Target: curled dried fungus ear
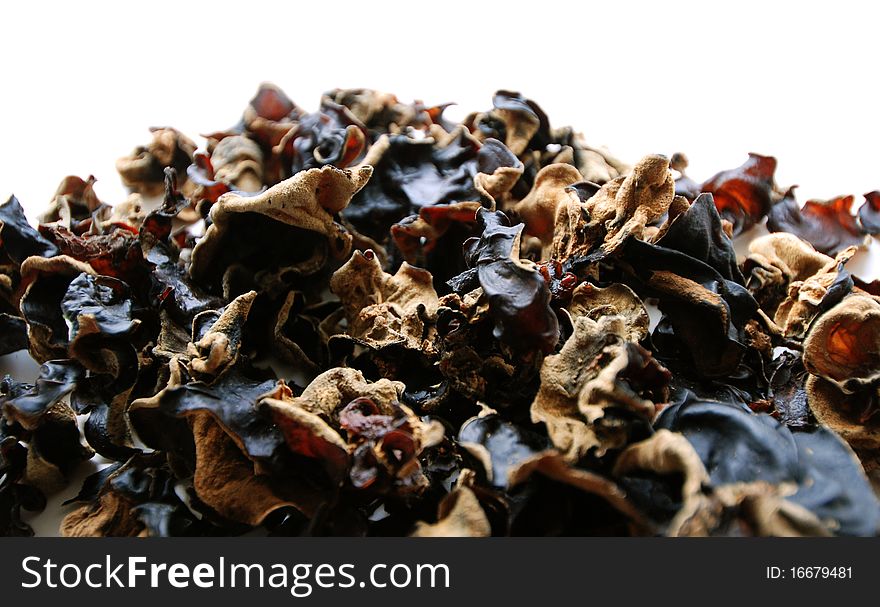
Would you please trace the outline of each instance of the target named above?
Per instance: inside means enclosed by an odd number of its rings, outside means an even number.
[[[351,112],[354,117],[368,128],[383,131],[391,131],[395,128],[410,127],[424,129],[431,125],[442,122],[442,112],[446,105],[428,107],[420,102],[409,104],[402,102],[393,94],[371,89],[356,88],[354,89],[334,89],[324,93],[323,98],[345,107]]]
[[[790,188],[784,197],[769,213],[767,227],[772,232],[789,232],[810,243],[818,251],[829,255],[833,255],[850,246],[865,247],[869,239],[857,223],[851,212],[853,196],[842,196],[826,201],[809,200],[801,208],[794,197],[794,188]]]
[[[759,237],[749,243],[749,253],[764,259],[769,264],[781,270],[788,281],[794,281],[803,280],[815,274],[829,263],[832,258],[817,251],[808,243],[790,233],[780,232]]]
[[[861,390],[855,393],[846,393],[834,382],[815,375],[808,375],[805,382],[805,390],[810,411],[818,422],[838,435],[856,451],[867,469],[871,464],[876,468],[875,458],[880,445],[880,416],[876,415],[880,401],[876,388]],[[876,477],[872,481],[876,487]]]
[[[210,521],[217,521],[217,515],[199,501],[190,488],[186,488],[187,498],[186,504],[177,493],[178,480],[163,454],[135,454],[123,462],[114,464],[96,472],[86,479],[79,494],[64,504],[77,503],[78,507],[67,515],[61,525],[61,534],[65,536],[90,537],[161,537],[191,535],[215,535],[219,529]]]
[[[174,128],[153,128],[151,131],[153,138],[149,144],[135,148],[131,154],[117,160],[116,167],[124,184],[132,191],[150,195],[160,194],[164,187],[164,169],[171,166],[181,175],[186,175],[186,171],[191,163],[197,146],[187,137]]]
[[[421,471],[418,456],[423,449],[438,444],[443,438],[443,427],[438,421],[422,421],[398,400],[405,388],[402,383],[381,379],[375,382],[367,382],[358,370],[338,367],[322,374],[309,384],[300,396],[285,400],[265,399],[264,405],[284,435],[288,448],[295,453],[319,461],[333,478],[340,479],[346,473],[353,489],[374,492],[419,493],[427,487],[427,480]]]
[[[438,508],[437,522],[433,523],[419,522],[410,536],[414,537],[488,537],[491,533],[491,527],[488,519],[478,499],[472,490],[466,486],[462,486],[455,489],[442,499]]]
[[[470,270],[449,282],[455,290],[461,292],[479,285],[489,304],[489,310],[495,321],[494,336],[516,348],[535,348],[546,353],[553,350],[559,338],[559,326],[555,313],[549,308],[550,294],[543,276],[531,262],[520,259],[520,244],[523,225],[510,226],[508,218],[501,211],[491,212],[481,208],[476,215],[483,235],[466,240],[464,247],[465,258]]]
[[[268,267],[293,268],[302,276],[318,272],[327,258],[342,259],[350,252],[351,236],[335,219],[335,215],[342,210],[370,178],[373,168],[366,166],[354,172],[326,167],[301,172],[256,196],[248,197],[231,192],[223,195],[211,208],[211,225],[192,251],[190,274],[198,281],[210,284],[219,282],[230,264],[244,265],[252,272]]]
[[[196,467],[193,482],[194,489],[200,500],[224,518],[250,526],[260,525],[272,512],[285,507],[292,506],[307,514],[314,513],[321,497],[320,493],[289,478],[283,481],[261,473],[255,469],[255,464],[244,456],[234,442],[217,423],[207,416],[194,416],[191,421],[195,449]]]
[[[522,163],[499,141],[490,138],[479,143],[462,127],[438,139],[433,137],[414,138],[401,134],[382,137],[373,144],[362,162],[374,165],[375,174],[365,188],[358,193],[342,214],[359,232],[382,244],[387,240],[389,228],[412,215],[419,215],[426,208],[462,203],[475,203],[472,208],[482,205],[493,208],[495,198],[499,198],[513,187],[523,170]]]
[[[229,189],[245,192],[258,192],[263,188],[264,171],[263,167],[264,161],[262,149],[252,140],[243,136],[232,136],[223,139],[215,146],[211,155],[209,164],[202,162],[206,170],[206,177],[213,181],[228,185]],[[207,167],[210,167],[212,175],[207,174]],[[215,184],[205,183],[210,189]]]
[[[801,280],[789,283],[786,297],[779,303],[774,316],[774,322],[782,329],[784,336],[803,339],[815,319],[849,295],[853,288],[852,276],[843,268],[855,251],[851,248],[841,252],[813,275]]]
[[[514,206],[514,210],[526,225],[526,233],[539,238],[545,246],[550,245],[553,241],[558,207],[566,202],[571,200],[579,202],[577,192],[570,190],[570,187],[582,181],[581,175],[577,169],[569,164],[558,163],[547,166],[539,171],[529,194]]]
[[[548,450],[523,461],[510,472],[510,487],[522,485],[537,477],[543,477],[597,497],[606,503],[624,517],[634,534],[647,534],[655,530],[644,516],[627,498],[625,490],[607,477],[577,467],[558,453]]]
[[[770,212],[776,198],[774,177],[777,161],[773,157],[750,153],[747,161],[737,168],[720,172],[702,184],[700,191],[713,194],[716,206],[722,218],[733,223],[733,235],[735,236],[749,229]]]
[[[606,254],[615,251],[630,236],[641,237],[646,226],[660,218],[667,211],[674,198],[674,185],[667,157],[652,154],[641,159],[628,175],[619,177],[603,185],[600,190],[583,202],[574,197],[567,197],[557,208],[552,249],[552,258],[568,260],[586,257],[600,249]]]
[[[348,322],[347,334],[372,348],[380,348],[394,344],[401,344],[411,350],[430,351],[433,347],[429,333],[438,308],[439,302],[430,273],[404,262],[394,275],[386,273],[381,269],[377,256],[369,250],[365,253],[356,251],[345,265],[335,272],[330,281],[330,290],[339,296]]]
[[[780,232],[756,238],[749,243],[749,254],[741,266],[746,278],[745,284],[766,313],[775,314],[779,304],[788,297],[789,287],[794,282],[807,280],[833,264],[833,259],[817,251],[808,243],[792,234]]]
[[[755,534],[754,521],[749,521],[743,510],[744,502],[756,499],[783,499],[795,506],[781,504],[780,509],[788,523],[779,520],[781,528],[789,528],[794,519],[801,521],[796,527],[810,534],[874,535],[880,523],[880,511],[867,505],[876,500],[860,464],[850,449],[832,431],[822,427],[789,428],[766,414],[756,414],[741,406],[689,398],[665,409],[654,426],[684,435],[698,455],[710,478],[709,498],[725,510],[734,512],[740,523]]]
[[[627,330],[624,318],[619,316],[602,316],[598,322],[584,316],[574,318],[573,333],[558,353],[546,358],[541,369],[541,386],[531,408],[532,422],[543,422],[555,447],[574,462],[592,451],[601,458],[607,450],[620,448],[629,443],[632,437],[653,420],[657,410],[655,403],[663,403],[667,398],[666,388],[671,374],[639,345],[624,339]]]
[[[641,342],[649,333],[650,318],[643,302],[628,286],[618,283],[614,283],[604,288],[585,282],[579,285],[574,289],[568,308],[572,317],[585,316],[597,322],[604,316],[619,316],[624,320],[625,326],[622,337],[628,341]]]
[[[237,362],[242,344],[243,327],[257,294],[254,290],[238,297],[228,304],[215,320],[213,312],[204,312],[196,316],[193,322],[193,341],[187,349],[190,355],[189,368],[195,378],[209,380],[221,374]],[[195,334],[202,315],[213,322],[203,334]]]
[[[49,206],[39,218],[40,224],[53,224],[65,227],[79,234],[88,231],[93,228],[92,223],[109,214],[109,207],[99,200],[94,190],[95,176],[90,176],[85,180],[77,176],[69,176],[64,178],[58,187]]]
[[[53,257],[59,254],[57,247],[43,237],[28,223],[21,204],[15,196],[11,196],[8,200],[0,206],[0,253],[18,266],[27,258],[33,256],[46,257]]]
[[[880,381],[880,304],[875,297],[854,294],[845,298],[817,319],[804,340],[804,365],[809,372],[834,383],[849,394]]]
[[[618,477],[629,475],[637,471],[648,471],[660,475],[676,475],[680,477],[681,506],[669,525],[668,535],[674,536],[683,534],[706,535],[710,534],[712,522],[698,519],[707,516],[711,510],[703,487],[709,483],[709,476],[699,456],[684,436],[661,428],[649,439],[631,445],[622,452],[615,462],[614,475]]]
[[[74,279],[82,274],[96,274],[88,264],[63,255],[49,258],[41,257],[29,257],[21,263],[21,287],[23,291],[20,304],[22,315],[28,324],[29,350],[31,354],[38,362],[67,357],[69,344],[69,330],[64,320],[61,308],[61,303]]]

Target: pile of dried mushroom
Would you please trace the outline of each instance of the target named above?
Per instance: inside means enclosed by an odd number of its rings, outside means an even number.
[[[756,155],[700,184],[687,176],[685,156],[647,156],[629,168],[569,128],[552,128],[540,106],[516,93],[499,91],[490,109],[451,125],[440,107],[411,104],[372,90],[333,90],[309,114],[272,85],[263,85],[234,128],[206,135],[204,152],[174,128],[153,129],[151,141],[117,163],[131,196],[113,207],[97,199],[91,178],[66,177],[34,230],[14,197],[0,207],[0,355],[26,348],[43,367],[33,386],[6,376],[0,385],[0,535],[29,535],[21,510],[40,510],[81,463],[97,454],[114,462],[86,479],[60,527],[64,535],[229,535],[259,527],[272,535],[875,535],[880,525],[880,506],[868,478],[880,469],[880,286],[847,273],[846,263],[880,226],[880,193],[872,192],[855,216],[852,197],[802,205],[774,184],[775,159]],[[752,240],[747,258],[737,259],[730,239],[765,219],[772,234]],[[646,301],[662,314],[652,327]]]

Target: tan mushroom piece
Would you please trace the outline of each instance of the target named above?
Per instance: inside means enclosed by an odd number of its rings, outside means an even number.
[[[336,214],[346,207],[351,199],[367,182],[372,174],[372,167],[366,164],[355,171],[337,169],[331,166],[301,171],[292,177],[273,186],[257,196],[249,197],[231,192],[224,194],[211,208],[211,225],[192,251],[190,273],[196,279],[202,281],[207,279],[213,260],[228,234],[234,233],[236,216],[246,213],[255,213],[290,226],[321,234],[326,237],[330,255],[337,259],[345,258],[350,252],[352,237],[334,218]]]

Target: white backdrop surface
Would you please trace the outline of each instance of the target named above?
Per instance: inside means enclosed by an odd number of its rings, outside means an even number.
[[[877,15],[875,3],[849,0],[798,3],[745,0],[729,3],[668,1],[540,2],[453,0],[432,3],[363,1],[359,2],[170,2],[161,0],[136,3],[4,3],[0,11],[0,33],[2,144],[0,148],[0,196],[14,191],[28,210],[42,209],[65,174],[96,175],[98,193],[111,203],[125,197],[113,161],[149,139],[148,126],[172,125],[193,136],[232,125],[262,80],[274,81],[305,109],[316,109],[321,92],[336,87],[366,86],[433,103],[456,101],[460,112],[491,108],[491,95],[498,87],[519,90],[542,105],[554,125],[572,124],[593,144],[604,144],[627,161],[651,152],[686,152],[691,160],[690,175],[698,180],[741,163],[749,151],[777,156],[780,185],[798,184],[803,200],[880,189],[880,140]]]

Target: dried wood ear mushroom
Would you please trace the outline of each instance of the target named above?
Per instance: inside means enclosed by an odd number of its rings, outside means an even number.
[[[811,375],[806,387],[811,406],[817,418],[839,432],[857,449],[873,452],[880,447],[880,397],[880,301],[874,297],[853,293],[816,319],[804,342],[804,366]]]
[[[852,392],[880,381],[880,301],[873,297],[853,294],[823,314],[814,324],[804,342],[804,364],[809,372],[833,382],[846,391]]]
[[[366,184],[373,170],[367,165],[354,172],[327,166],[322,168],[303,171],[255,196],[246,196],[232,192],[223,195],[210,209],[211,225],[192,250],[190,273],[195,280],[209,284],[227,280],[226,275],[232,268],[241,268],[249,277],[270,269],[308,276],[321,270],[328,261],[344,259],[351,250],[352,236],[334,217],[348,205],[352,196]]]
[[[0,535],[32,535],[27,513],[42,510],[53,492],[70,491],[59,533],[69,536],[279,535],[394,536],[606,535],[731,536],[754,535],[878,535],[880,523],[880,289],[874,276],[855,276],[860,248],[878,231],[878,192],[870,192],[857,211],[850,196],[801,205],[775,182],[776,158],[751,153],[744,164],[698,182],[684,154],[648,154],[629,166],[569,127],[553,124],[538,102],[516,91],[499,90],[486,105],[457,124],[443,114],[449,99],[410,102],[373,89],[332,89],[306,110],[273,84],[263,83],[233,126],[206,134],[200,146],[174,128],[152,129],[152,140],[116,163],[130,197],[112,204],[97,197],[94,177],[66,176],[34,228],[15,196],[0,205],[0,356],[26,349],[41,366],[36,378],[0,377]],[[68,485],[96,453],[107,460],[77,488]],[[756,237],[753,228],[765,220],[772,234]]]
[[[177,170],[179,174],[186,175],[186,170],[192,161],[197,145],[182,133],[172,128],[151,128],[152,140],[148,145],[136,147],[130,155],[118,159],[116,166],[124,184],[134,192],[154,195],[162,192],[164,181],[164,168],[171,167]]]

